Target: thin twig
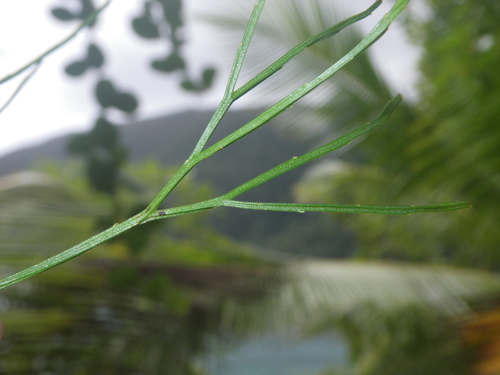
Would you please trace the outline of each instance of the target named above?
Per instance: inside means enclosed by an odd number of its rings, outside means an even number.
[[[24,78],[10,97],[4,104],[0,109],[0,113],[2,113],[8,106],[13,100],[21,90],[23,87],[36,72],[38,69],[40,65],[40,61],[34,64],[34,67],[30,73]]]
[[[46,51],[23,66],[14,72],[6,76],[0,80],[0,85],[6,82],[20,74],[26,70],[30,67],[35,64],[40,64],[44,58],[61,47],[72,39],[84,28],[94,21],[98,14],[106,8],[112,0],[107,0],[104,5],[97,9],[71,34],[66,38]]]
[[[191,158],[200,153],[203,149],[223,117],[231,105],[234,101],[232,96],[243,65],[243,63],[259,19],[265,4],[265,0],[259,0],[254,7],[243,35],[242,40],[238,47],[223,97],[213,116],[199,140],[192,153]]]

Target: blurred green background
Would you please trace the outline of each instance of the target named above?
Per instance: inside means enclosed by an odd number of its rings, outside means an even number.
[[[417,95],[399,107],[388,124],[347,149],[269,183],[245,195],[247,200],[380,204],[423,204],[457,200],[473,201],[473,208],[459,212],[422,214],[400,217],[369,215],[284,214],[225,210],[191,215],[145,225],[99,247],[84,256],[27,281],[0,291],[0,312],[5,331],[0,346],[0,373],[9,374],[324,374],[500,374],[500,311],[499,307],[500,225],[500,96],[499,1],[442,1],[426,0],[424,15],[409,11],[398,22],[421,51]],[[122,88],[119,77],[106,70],[107,52],[91,32],[87,50],[63,68],[68,75],[88,79],[93,88],[83,95],[93,96],[99,109],[89,132],[55,139],[45,144],[4,156],[0,164],[0,272],[3,277],[67,248],[142,209],[189,154],[212,112],[205,110],[187,111],[118,126],[116,112],[132,117],[141,104],[131,88]],[[166,204],[181,205],[222,193],[274,165],[374,118],[394,91],[369,54],[362,55],[305,102],[300,102],[265,128],[220,153],[196,169],[193,177],[183,182]],[[184,48],[189,42],[181,1],[138,1],[140,11],[126,21],[144,41],[162,39],[169,48],[165,57],[151,59],[150,69],[175,78],[181,92],[197,95],[211,88],[223,67],[194,67]],[[282,52],[349,15],[340,2],[269,1],[254,38],[255,47],[249,51],[247,72],[257,71]],[[260,107],[331,65],[362,38],[364,32],[357,25],[311,48],[256,93]],[[246,20],[239,4],[225,1],[202,19],[217,26],[226,39],[239,39]],[[81,0],[75,9],[48,3],[54,17],[65,23],[85,18],[95,5],[89,0]],[[216,135],[217,140],[261,112],[256,108],[229,112]]]

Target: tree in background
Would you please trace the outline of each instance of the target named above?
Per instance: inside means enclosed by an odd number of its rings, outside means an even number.
[[[162,374],[169,372],[184,374],[202,374],[197,359],[214,349],[213,340],[220,328],[220,301],[225,298],[238,300],[251,294],[255,297],[265,292],[254,282],[248,282],[259,274],[255,265],[263,265],[246,248],[207,228],[205,214],[186,216],[165,225],[151,224],[135,236],[127,235],[108,242],[87,257],[76,260],[21,285],[2,291],[1,317],[7,329],[0,345],[0,373],[34,374],[91,372],[115,374],[132,373]],[[1,271],[5,272],[7,264],[23,267],[93,234],[96,222],[107,220],[115,213],[114,202],[101,193],[88,188],[83,163],[47,164],[44,173],[27,171],[0,178],[0,236],[2,240]],[[139,192],[118,187],[116,193],[124,212],[130,211],[137,203],[136,198],[162,185],[164,176],[170,172],[152,162],[126,166],[123,172],[135,176],[146,191]],[[180,204],[211,195],[206,185],[186,180],[184,185],[172,199]]]
[[[382,130],[372,138],[363,141],[363,150],[373,150],[366,156],[379,161],[377,167],[335,161],[318,165],[296,189],[296,196],[301,200],[327,199],[337,202],[371,201],[374,205],[395,198],[399,201],[411,200],[416,204],[430,196],[445,198],[451,196],[467,197],[473,201],[473,209],[466,213],[436,217],[407,217],[396,220],[390,217],[352,216],[338,218],[356,231],[361,257],[394,259],[446,263],[498,271],[500,266],[498,224],[500,220],[500,129],[498,125],[500,88],[500,72],[497,66],[500,59],[500,27],[497,21],[500,16],[500,4],[488,1],[457,1],[454,5],[431,1],[429,19],[410,22],[407,27],[415,42],[423,47],[421,66],[422,78],[419,87],[419,100],[406,113],[398,112],[392,122],[402,123]],[[500,368],[497,360],[498,326],[496,301],[480,306],[491,310],[465,326],[465,332],[473,331],[466,341],[480,346],[476,357],[469,350],[459,358],[465,359],[467,355],[476,360],[475,371],[479,374],[497,374]],[[412,355],[386,356],[390,351],[379,358],[379,363],[373,367],[373,373],[408,373],[410,369],[421,369]],[[419,359],[428,363],[459,363],[443,357],[438,361],[439,351],[433,350],[427,353],[414,347]],[[420,347],[451,348],[451,343],[432,344],[433,339],[421,337]],[[369,330],[362,330],[350,337],[356,342],[361,342]],[[368,346],[368,353],[381,344],[374,335]],[[379,340],[396,335],[385,335],[383,329],[377,331]],[[420,323],[429,328],[432,324],[424,320]],[[407,367],[398,367],[406,363]]]
[[[84,55],[66,66],[65,73],[74,78],[81,77],[94,70],[95,85],[94,95],[99,108],[93,129],[86,134],[76,136],[68,146],[69,151],[84,158],[86,162],[86,173],[91,187],[106,194],[111,198],[115,195],[119,185],[124,183],[120,170],[127,158],[127,151],[121,143],[119,137],[119,128],[109,119],[117,112],[121,115],[133,116],[140,104],[134,94],[120,89],[110,76],[110,72],[106,70],[106,57],[105,52],[92,30],[98,20],[94,19],[87,30],[91,40]],[[184,20],[181,0],[142,0],[142,12],[131,20],[131,29],[140,37],[147,40],[162,40],[167,46],[166,55],[152,60],[150,64],[153,71],[170,74],[178,74],[180,78],[180,85],[185,91],[202,92],[212,85],[216,70],[212,67],[203,68],[202,77],[199,81],[191,77],[182,49],[186,41],[183,36]],[[50,11],[57,20],[64,22],[85,21],[97,8],[92,0],[79,0],[78,8],[55,7]]]
[[[126,189],[140,193],[149,188],[140,184],[138,180],[124,174],[123,170],[128,158],[128,152],[120,138],[120,130],[118,124],[110,119],[118,114],[128,120],[135,114],[140,104],[134,93],[120,89],[106,66],[106,54],[94,32],[96,19],[89,23],[87,31],[90,40],[85,55],[65,66],[65,74],[74,78],[86,77],[96,80],[94,94],[98,107],[98,111],[93,127],[89,132],[74,136],[68,145],[69,153],[81,157],[85,162],[85,172],[90,188],[107,195],[113,207],[109,212],[107,217],[101,219],[97,224],[97,229],[102,230],[131,216],[147,205],[148,195],[142,194],[143,199],[130,206],[124,205],[122,201],[123,197],[121,190]],[[184,91],[203,92],[212,85],[216,70],[212,67],[205,67],[200,80],[192,78],[188,68],[188,62],[183,55],[183,47],[186,42],[184,35],[184,19],[181,0],[150,0],[137,2],[142,4],[141,12],[132,19],[130,25],[132,30],[140,37],[146,40],[162,40],[166,46],[165,56],[153,58],[150,65],[153,70],[165,74],[180,76],[180,86]],[[51,13],[57,20],[64,22],[85,21],[97,8],[92,0],[78,0],[79,5],[68,8],[56,6],[52,8]],[[128,234],[122,237],[128,240],[131,248],[140,249],[148,238],[149,227],[142,231]]]
[[[362,150],[354,149],[351,155],[342,154],[340,159],[322,161],[308,170],[303,181],[294,188],[299,201],[326,201],[343,204],[369,201],[373,204],[383,204],[389,201],[419,203],[430,197],[447,200],[451,195],[473,200],[473,212],[462,212],[455,215],[408,217],[403,218],[343,215],[334,217],[355,231],[359,247],[358,256],[364,258],[447,263],[470,267],[498,270],[500,259],[498,254],[500,211],[499,179],[500,163],[500,129],[497,125],[500,73],[498,69],[500,28],[497,21],[500,14],[499,4],[488,1],[458,1],[452,5],[431,0],[429,18],[421,20],[406,17],[406,27],[415,42],[423,47],[418,101],[401,108],[391,120],[392,126],[382,130],[369,139],[363,140]],[[444,323],[430,323],[421,311],[408,314],[397,312],[389,317],[366,314],[359,321],[356,315],[346,318],[343,328],[352,341],[353,354],[364,366],[364,373],[407,373],[419,371],[442,373],[447,364],[465,357],[461,349],[438,341],[447,339],[439,331]],[[324,89],[309,108],[300,107],[293,115],[315,110],[317,118],[323,118],[319,127],[302,126],[302,132],[312,134],[316,139],[350,124],[346,119],[362,118],[373,92],[369,88],[378,86],[380,93],[389,92],[388,84],[384,84],[367,54],[350,65],[347,76],[332,80],[330,92]],[[330,2],[316,1],[304,5],[297,0],[275,3],[283,12],[273,12],[260,35],[262,45],[272,50],[276,39],[293,44],[296,34],[306,34],[329,17],[335,18],[339,11]],[[311,48],[303,66],[291,66],[290,77],[298,70],[313,69],[322,64],[322,56],[334,53],[350,43],[355,31],[350,34],[342,33],[335,38]],[[239,23],[229,14],[223,17],[210,16],[211,21],[230,29],[235,29]],[[359,83],[352,86],[342,86],[342,78]],[[428,347],[443,348],[444,352],[424,352]],[[337,93],[345,94],[348,100],[338,100]],[[304,123],[292,120],[297,129]],[[253,57],[257,64],[261,54]],[[352,273],[353,281],[360,276]]]
[[[349,225],[357,230],[363,256],[428,261],[435,261],[498,270],[500,265],[498,250],[500,235],[497,229],[500,221],[500,151],[500,129],[497,125],[500,75],[496,65],[500,58],[499,49],[495,47],[500,37],[500,28],[496,20],[500,13],[499,4],[487,1],[465,1],[450,7],[432,1],[430,19],[410,22],[408,28],[415,41],[424,46],[421,67],[422,77],[419,87],[419,100],[407,114],[397,114],[394,120],[403,123],[383,130],[362,144],[372,149],[369,158],[377,158],[380,162],[377,168],[348,164],[333,163],[316,170],[316,178],[297,187],[297,196],[301,199],[323,199],[329,196],[331,200],[352,202],[369,197],[375,205],[395,196],[402,200],[412,199],[416,205],[425,196],[445,197],[452,195],[473,200],[473,209],[469,212],[452,216],[430,217],[418,221],[411,217],[396,221],[391,218],[359,217],[346,217]],[[319,179],[325,183],[314,189]]]
[[[300,139],[306,139],[318,143],[323,143],[324,138],[337,136],[346,130],[367,121],[375,115],[375,108],[384,104],[391,96],[391,91],[367,52],[357,58],[311,94],[296,104],[292,110],[283,114],[283,122],[287,124],[288,134],[293,133]],[[248,62],[243,73],[251,76],[300,42],[342,20],[352,13],[336,2],[316,0],[305,3],[298,0],[269,2],[259,21],[248,56]],[[276,100],[276,95],[284,89],[293,89],[301,83],[297,77],[304,81],[320,73],[334,62],[339,59],[363,38],[363,34],[358,25],[341,30],[336,36],[313,45],[286,65],[277,75],[270,78],[273,84],[255,88],[256,93],[249,98],[259,105]],[[237,40],[246,22],[247,9],[241,5],[228,2],[224,8],[214,13],[204,14],[203,19],[222,29],[226,39],[230,37]],[[404,101],[399,108],[398,113],[405,105]]]
[[[380,130],[352,152],[340,154],[340,158],[321,162],[307,174],[302,185],[295,187],[298,200],[318,201],[325,199],[337,203],[352,203],[368,201],[374,204],[383,204],[394,199],[401,202],[412,200],[416,205],[430,195],[444,199],[454,196],[474,201],[472,212],[462,212],[457,215],[426,216],[425,221],[412,217],[336,216],[334,220],[341,220],[356,230],[361,255],[368,257],[444,262],[497,270],[499,260],[496,250],[500,241],[497,225],[500,211],[499,184],[500,132],[497,123],[500,74],[497,68],[499,28],[498,24],[499,6],[489,1],[460,1],[451,8],[435,2],[428,2],[429,18],[423,19],[407,15],[404,24],[414,42],[423,48],[418,99],[415,103],[404,103],[392,117],[392,126]],[[391,90],[367,53],[358,58],[307,101],[297,103],[286,118],[292,130],[316,140],[365,120],[377,101],[384,101]],[[259,53],[249,57],[255,67],[264,65],[266,56],[279,54],[281,49],[292,45],[329,23],[342,18],[343,9],[340,4],[317,0],[306,5],[298,1],[279,1],[269,5],[275,10],[264,14],[255,38]],[[353,27],[328,40],[313,46],[281,72],[281,77],[276,77],[273,88],[293,84],[291,78],[307,72],[320,71],[326,62],[344,52],[359,40],[361,33],[357,27]],[[240,18],[237,7],[229,7],[228,13],[205,17],[226,30],[240,30],[245,19]],[[272,99],[274,90],[261,93]]]
[[[363,309],[357,309],[353,305],[346,313],[345,320],[341,326],[348,329],[353,322],[356,328],[363,325],[370,324],[365,329],[361,329],[359,333],[354,332],[352,336],[362,340],[366,335],[366,333],[370,333],[370,328],[374,329],[373,341],[371,336],[365,340],[370,345],[360,345],[361,350],[352,352],[359,358],[364,359],[365,366],[363,368],[363,373],[369,373],[378,368],[387,369],[388,367],[384,366],[385,363],[394,362],[400,359],[400,353],[411,353],[412,346],[416,346],[421,349],[423,346],[440,341],[433,340],[435,332],[432,326],[429,333],[425,330],[420,330],[421,326],[417,326],[415,329],[411,329],[404,331],[398,330],[399,324],[393,325],[393,320],[389,320],[388,328],[392,328],[392,332],[388,335],[383,336],[390,330],[383,326],[382,335],[377,331],[380,326],[371,326],[369,319],[363,318],[362,313]],[[330,305],[321,303],[325,301],[322,297],[326,297],[335,302],[334,296],[330,291],[330,287],[322,290],[328,290],[327,294],[320,293],[321,289],[319,284],[324,283],[324,280],[332,277],[332,274],[335,278],[341,269],[333,270],[336,272],[331,272],[332,268],[325,264],[318,267],[314,267],[308,272],[304,264],[298,264],[305,270],[305,280],[316,277],[323,266],[328,267],[328,272],[322,274],[320,273],[320,283],[302,283],[304,293],[300,296],[302,300],[298,301],[302,307],[306,307],[302,310],[311,313],[311,305],[304,302],[310,301],[309,303],[313,302],[313,306],[323,306],[330,310]],[[398,351],[390,352],[396,348],[392,346],[375,345],[389,341],[393,336],[403,332],[401,339],[396,341],[398,345],[402,344]],[[354,285],[361,286],[364,284],[374,286],[373,280],[364,280],[358,277],[354,274],[345,276],[348,278],[351,277],[357,278],[354,281]],[[397,317],[403,319],[403,324],[408,324],[407,315],[400,315],[398,311]],[[411,340],[415,334],[421,334],[422,339],[415,342]],[[348,294],[353,295],[356,288],[346,287]],[[395,280],[404,280],[408,275],[402,274]],[[320,299],[311,298],[311,290],[316,295],[320,297]],[[297,302],[288,300],[288,308],[291,309],[295,306],[289,302]],[[328,325],[322,321],[318,328],[322,326],[326,329]],[[443,280],[435,281],[437,287],[441,284]],[[165,215],[165,211],[159,211],[158,216]],[[339,280],[335,280],[336,284],[345,285]],[[295,293],[285,293],[285,296],[296,295]],[[300,286],[303,279],[298,279]],[[367,286],[360,288],[367,291]],[[377,299],[370,301],[377,304]],[[410,279],[410,285],[415,280]],[[356,341],[351,341],[356,345]],[[430,293],[431,297],[435,294]],[[369,156],[368,153],[364,158]],[[392,284],[397,285],[394,281]],[[382,350],[376,350],[380,348]]]

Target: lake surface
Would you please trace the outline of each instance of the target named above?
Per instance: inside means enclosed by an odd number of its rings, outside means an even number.
[[[216,375],[306,375],[319,374],[332,369],[344,368],[348,367],[348,349],[342,338],[332,333],[320,335],[299,341],[291,340],[274,336],[270,336],[249,340],[231,350],[209,360],[208,367],[209,374]]]

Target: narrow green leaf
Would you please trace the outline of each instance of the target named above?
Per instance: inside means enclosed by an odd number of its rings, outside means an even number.
[[[376,25],[364,39],[342,58],[335,63],[314,79],[309,82],[304,84],[288,95],[256,118],[239,129],[199,154],[197,163],[235,142],[254,131],[289,108],[300,99],[315,89],[333,75],[368,48],[384,34],[397,16],[398,16],[410,0],[399,0],[393,7]]]
[[[402,11],[410,0],[398,0],[391,10],[387,13],[364,39],[342,58],[316,78],[300,87],[288,95],[259,116],[231,134],[207,149],[201,152],[201,150],[231,104],[231,98],[227,96],[227,90],[225,96],[190,157],[153,200],[144,212],[144,220],[156,210],[162,202],[195,165],[254,131],[290,107],[298,100],[309,93],[342,68],[349,62],[361,53],[382,36],[394,20]],[[261,9],[257,6],[263,6],[264,1],[259,1],[256,5],[251,17],[255,25],[251,21],[244,34],[253,32]],[[234,87],[239,70],[235,68],[235,74],[231,76],[227,88]],[[245,36],[244,41],[250,42],[251,35]],[[236,61],[239,55],[246,52],[246,50],[239,50]],[[235,61],[234,66],[241,68],[240,64]]]
[[[348,18],[342,21],[322,32],[313,36],[296,46],[266,68],[245,84],[238,89],[233,94],[233,99],[236,100],[264,81],[282,68],[286,63],[305,50],[318,42],[332,37],[345,28],[367,17],[377,8],[381,5],[382,1],[378,0],[366,10],[358,14]]]
[[[337,139],[298,157],[294,157],[283,163],[267,171],[243,184],[224,195],[225,199],[231,199],[282,174],[302,165],[327,154],[346,145],[355,139],[363,135],[381,125],[387,121],[396,107],[402,100],[401,96],[397,94],[386,106],[378,118],[373,121],[362,126]]]
[[[212,118],[197,144],[191,156],[192,157],[200,153],[204,147],[234,100],[232,98],[232,94],[236,85],[242,66],[261,13],[265,4],[265,0],[258,0],[254,7],[243,36],[242,41],[239,45],[233,65],[229,76],[224,95]]]
[[[227,200],[223,202],[223,206],[246,209],[301,213],[308,212],[324,212],[347,213],[365,213],[391,215],[407,215],[415,213],[434,212],[451,211],[463,209],[471,207],[471,202],[452,202],[437,204],[418,206],[406,205],[386,206],[364,205],[341,205],[319,204],[308,204],[276,203],[246,202],[241,201]]]
[[[251,81],[235,92],[234,90],[243,62],[247,50],[265,1],[259,0],[255,6],[235,59],[225,94],[217,110],[190,157],[144,211],[63,252],[0,281],[0,289],[31,277],[80,255],[100,244],[145,222],[206,210],[221,206],[251,209],[296,212],[304,212],[308,211],[327,212],[370,213],[404,215],[420,212],[432,212],[456,210],[470,207],[470,202],[453,202],[422,206],[333,205],[313,204],[244,202],[232,200],[237,196],[267,181],[343,146],[385,122],[402,99],[399,95],[390,101],[377,119],[327,144],[301,156],[293,158],[252,179],[220,197],[189,205],[162,210],[156,210],[167,196],[195,165],[252,132],[282,112],[334,74],[381,37],[410,0],[399,0],[365,38],[347,54],[316,78],[298,88],[255,119],[206,150],[202,151],[215,128],[234,100],[278,70],[290,59],[302,50],[322,39],[329,37],[339,30],[334,27],[341,28],[366,16],[379,5],[378,1],[366,11],[345,21],[322,33],[309,39],[291,51]],[[70,40],[84,27],[92,22],[100,11],[109,4],[109,0],[100,8],[96,10],[75,32],[63,41],[14,73],[1,80],[0,84],[19,74],[31,65],[40,63],[43,58]]]

